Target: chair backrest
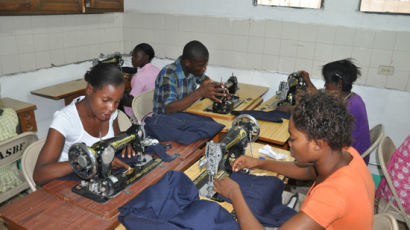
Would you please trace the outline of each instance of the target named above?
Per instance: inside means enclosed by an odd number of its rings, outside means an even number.
[[[390,137],[383,137],[378,148],[378,155],[383,175],[386,180],[388,186],[398,206],[398,210],[403,219],[406,223],[409,228],[410,226],[410,220],[402,204],[398,195],[395,187],[388,171],[387,168],[391,160],[393,155],[396,150],[396,148],[393,142]]]
[[[22,157],[24,150],[32,143],[38,139],[37,135],[35,133],[31,132],[25,132],[16,136],[0,142],[0,167],[7,165],[18,160]]]
[[[365,157],[374,151],[384,136],[384,126],[381,124],[377,124],[377,125],[370,129],[370,134],[371,144],[369,148],[361,155],[363,159]]]
[[[398,224],[396,219],[390,214],[386,213],[379,213],[374,216],[374,221],[373,230],[399,230]]]
[[[46,138],[45,138],[38,140],[30,145],[26,148],[23,154],[21,164],[22,162],[22,169],[24,177],[29,184],[30,187],[33,192],[36,191],[36,185],[33,179],[33,174],[38,157],[41,150],[46,140]]]
[[[151,90],[147,91],[135,97],[134,98],[132,102],[132,108],[134,116],[138,119],[139,123],[145,116],[153,111],[153,103],[154,89]]]
[[[117,110],[118,112],[118,117],[117,117],[119,125],[120,131],[126,131],[132,124],[132,123],[129,118],[123,111],[119,110]]]
[[[0,142],[0,167],[6,167],[11,164],[15,164],[17,170],[17,161],[22,158],[23,153],[27,148],[30,144],[37,140],[38,138],[36,134],[32,132],[25,132],[16,136]],[[0,193],[0,203],[5,201],[25,190],[30,187],[27,181],[25,181],[22,183],[16,184],[7,190]],[[18,171],[17,177],[20,181],[24,181],[21,171]],[[6,177],[7,173],[2,176]]]

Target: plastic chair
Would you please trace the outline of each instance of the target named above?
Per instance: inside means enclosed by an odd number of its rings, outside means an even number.
[[[117,117],[119,125],[120,131],[125,131],[130,127],[132,126],[132,123],[129,118],[123,111],[120,110],[116,110],[118,111],[118,117]]]
[[[371,143],[370,147],[360,156],[363,158],[364,158],[375,150],[384,136],[384,126],[381,124],[377,124],[377,125],[370,129],[370,133]]]
[[[387,166],[388,166],[393,154],[396,150],[396,148],[393,142],[390,137],[384,137],[380,143],[378,147],[378,155],[383,175],[385,177],[387,184],[391,191],[393,195],[394,199],[398,205],[398,209],[393,203],[393,201],[386,201],[385,199],[381,198],[378,204],[378,213],[388,213],[394,216],[398,220],[402,221],[406,223],[409,228],[410,226],[410,218],[403,207],[397,194],[395,187],[393,186],[393,182],[387,170]]]
[[[9,139],[0,142],[0,153],[4,158],[0,160],[0,167],[6,166],[10,164],[16,164],[17,161],[22,158],[23,153],[29,145],[38,139],[37,135],[33,132],[25,132]],[[20,171],[19,177],[24,182],[19,185],[4,192],[0,193],[0,203],[7,200],[12,197],[25,190],[29,188],[29,184],[24,178]]]
[[[153,103],[154,89],[147,91],[135,97],[134,98],[132,102],[132,107],[133,113],[136,119],[140,122],[142,121],[144,117],[153,111]]]
[[[374,221],[373,230],[399,230],[398,224],[396,220],[391,214],[385,213],[379,213],[374,216]]]
[[[28,183],[32,192],[36,191],[36,183],[35,183],[33,178],[33,174],[38,157],[41,150],[46,140],[46,138],[45,138],[38,140],[27,147],[23,154],[22,159],[22,169],[24,177]]]

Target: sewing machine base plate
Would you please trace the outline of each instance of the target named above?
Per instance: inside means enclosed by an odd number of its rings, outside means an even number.
[[[71,188],[73,192],[90,199],[97,202],[102,203],[103,203],[111,199],[121,192],[128,186],[132,184],[157,167],[162,161],[160,158],[154,158],[149,162],[148,162],[142,166],[136,166],[133,173],[129,175],[126,175],[126,177],[124,183],[120,185],[121,188],[115,190],[117,190],[113,195],[106,197],[108,196],[103,196],[95,193],[89,190],[87,186],[82,186],[82,184],[81,183]],[[121,176],[122,171],[121,173],[116,174],[115,176]],[[98,183],[102,183],[108,179],[104,180],[102,180]]]

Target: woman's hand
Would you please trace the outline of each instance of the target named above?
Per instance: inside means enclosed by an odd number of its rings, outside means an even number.
[[[128,146],[122,149],[121,157],[124,158],[127,153],[128,158],[135,157],[136,153],[135,153],[134,149],[133,149],[131,144],[128,144],[130,145],[126,145]]]
[[[126,169],[130,168],[130,166],[122,161],[116,157],[115,156],[112,162],[112,167],[115,168],[126,168]]]
[[[225,177],[225,178],[218,180],[220,179],[216,179],[214,183],[214,190],[221,195],[232,200],[235,194],[235,193],[240,192],[240,188],[237,182],[234,181],[228,177]]]
[[[240,170],[245,168],[250,169],[254,168],[258,165],[257,164],[258,159],[250,157],[243,155],[240,156],[240,157],[233,162],[232,167],[233,171],[236,172],[240,171]]]

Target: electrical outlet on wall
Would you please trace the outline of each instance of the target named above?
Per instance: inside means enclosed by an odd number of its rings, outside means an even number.
[[[389,76],[393,75],[394,69],[394,67],[392,66],[387,66],[379,65],[378,70],[378,74],[383,75]]]

